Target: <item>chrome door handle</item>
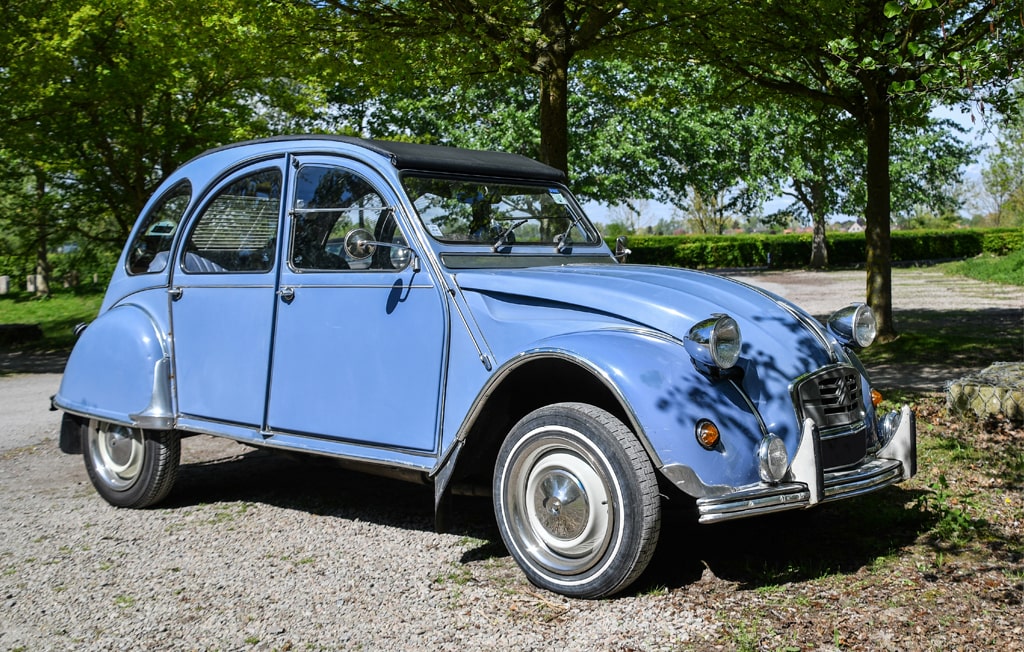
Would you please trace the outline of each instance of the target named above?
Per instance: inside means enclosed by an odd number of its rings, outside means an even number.
[[[281,288],[275,293],[280,297],[284,303],[289,304],[294,300],[295,294],[294,288],[285,286]]]
[[[183,288],[179,286],[168,288],[168,293],[172,301],[177,301],[182,297],[183,293]]]

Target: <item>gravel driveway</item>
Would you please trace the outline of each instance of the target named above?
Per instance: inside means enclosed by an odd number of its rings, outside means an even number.
[[[632,592],[604,601],[571,600],[532,588],[505,551],[493,523],[488,498],[461,498],[451,534],[432,532],[432,489],[337,471],[329,462],[266,454],[225,440],[197,436],[183,442],[183,464],[175,490],[160,508],[136,511],[112,509],[91,489],[81,460],[56,451],[59,413],[48,411],[48,396],[57,390],[59,374],[0,375],[0,650],[124,650],[131,649],[236,650],[435,649],[439,650],[524,649],[607,650],[703,649],[721,626],[703,583],[712,580],[699,560],[700,530],[668,522],[654,563]],[[1021,309],[1020,291],[897,269],[894,291],[896,307]],[[818,316],[864,295],[864,272],[746,274],[743,279],[793,299]],[[887,620],[884,604],[874,605],[879,631],[902,626]]]

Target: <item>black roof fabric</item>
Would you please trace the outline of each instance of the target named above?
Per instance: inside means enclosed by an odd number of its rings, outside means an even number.
[[[393,164],[400,170],[416,170],[505,177],[521,177],[556,182],[565,182],[567,176],[559,170],[524,156],[502,152],[463,149],[452,147],[388,141],[353,139],[355,143],[391,156]]]
[[[304,140],[314,140],[343,142],[362,147],[390,158],[394,166],[401,170],[433,172],[538,180],[547,182],[566,183],[566,176],[562,171],[524,156],[502,152],[463,149],[454,147],[368,139],[345,136],[318,134],[307,135],[277,136],[227,145],[210,151],[217,151],[243,145]]]

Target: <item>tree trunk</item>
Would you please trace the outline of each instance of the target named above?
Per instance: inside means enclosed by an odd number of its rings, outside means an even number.
[[[35,291],[36,296],[49,296],[50,268],[48,260],[48,210],[46,204],[46,175],[39,169],[34,171],[35,183],[36,243],[36,259],[35,272],[36,276]]]
[[[826,235],[826,218],[824,214],[819,213],[812,216],[813,227],[812,244],[812,250],[809,265],[812,269],[823,269],[828,267],[828,257]]]
[[[539,113],[540,147],[539,157],[541,161],[568,174],[568,68],[572,55],[569,42],[570,35],[564,0],[552,0],[540,4],[541,13],[536,20],[541,36],[530,56],[531,69],[540,79]]]
[[[884,99],[879,99],[868,108],[866,131],[867,157],[866,184],[867,193],[865,213],[866,233],[867,302],[874,313],[877,321],[879,342],[893,341],[897,336],[893,316],[892,293],[891,244],[890,149],[890,108]]]
[[[539,116],[540,136],[540,157],[541,161],[568,174],[568,104],[567,100],[568,90],[568,61],[552,58],[550,69],[545,69],[541,77]]]
[[[811,192],[813,199],[813,207],[811,211],[811,216],[813,229],[811,258],[809,264],[812,269],[825,269],[828,265],[828,259],[826,235],[825,190],[820,179],[812,181]]]

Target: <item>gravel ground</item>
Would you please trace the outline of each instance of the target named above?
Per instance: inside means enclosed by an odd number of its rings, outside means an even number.
[[[827,614],[839,600],[816,594],[781,608],[773,603],[772,582],[749,585],[750,573],[729,573],[734,563],[756,568],[774,563],[780,548],[764,545],[766,520],[714,531],[691,526],[669,513],[655,562],[631,592],[606,601],[571,600],[536,589],[528,583],[504,549],[495,528],[488,498],[458,498],[458,515],[449,534],[432,532],[432,489],[338,471],[328,462],[264,453],[224,440],[198,436],[184,441],[182,471],[170,498],[154,510],[118,510],[107,505],[91,488],[81,460],[56,451],[59,413],[47,411],[47,397],[55,391],[59,374],[0,375],[0,650],[243,650],[430,649],[699,650],[745,639],[744,620],[778,615],[776,627],[804,628],[798,649],[943,649],[929,644],[930,629],[908,621],[925,618],[905,604],[916,578],[893,579],[903,587],[897,598],[871,593],[847,628]],[[925,308],[1020,309],[1020,291],[981,284],[949,288],[960,281],[898,272],[894,291],[898,310],[920,300]],[[863,295],[863,271],[823,275],[782,273],[743,276],[822,315]],[[1013,641],[1022,590],[1011,583],[1005,603],[979,602],[978,616],[1007,637],[952,639],[960,649],[983,649],[986,641]],[[870,583],[873,557],[856,557],[849,573],[837,575],[835,584]],[[967,585],[951,583],[938,610],[960,609],[957,594]],[[742,543],[737,562],[714,562],[715,550]],[[764,647],[773,632],[752,632],[749,650]],[[836,625],[822,634],[812,624],[816,611]],[[798,518],[771,522],[784,528],[809,526]],[[845,513],[821,509],[823,527]],[[937,587],[920,579],[922,600]],[[799,565],[806,550],[798,550],[790,563]],[[853,638],[868,632],[861,646]]]
[[[464,499],[452,534],[432,532],[432,493],[428,488],[337,472],[329,463],[272,455],[209,437],[186,439],[181,475],[169,500],[157,509],[134,511],[110,508],[94,493],[79,458],[60,455],[51,440],[0,454],[0,515],[5,523],[0,539],[0,648],[11,650],[237,649],[525,650],[672,649],[713,636],[716,628],[708,610],[671,595],[630,595],[607,601],[570,600],[529,586],[500,543],[485,499]]]

